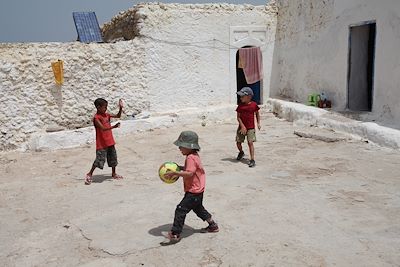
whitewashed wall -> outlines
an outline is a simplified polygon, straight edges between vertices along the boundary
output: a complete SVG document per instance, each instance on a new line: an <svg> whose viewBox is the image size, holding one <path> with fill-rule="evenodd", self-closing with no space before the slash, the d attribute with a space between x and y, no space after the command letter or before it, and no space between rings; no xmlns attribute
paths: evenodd
<svg viewBox="0 0 400 267"><path fill-rule="evenodd" d="M0 150L17 148L28 139L32 133L43 131L49 128L57 128L62 127L67 129L84 127L91 124L91 119L96 110L92 102L98 97L103 97L109 101L109 110L116 111L116 107L119 98L125 99L128 111L132 112L149 108L150 104L143 71L144 49L136 40L111 44L52 43L20 44L0 44ZM58 59L64 60L64 71L65 83L61 86L56 86L50 63Z"/></svg>
<svg viewBox="0 0 400 267"><path fill-rule="evenodd" d="M365 21L376 20L376 38L374 94L372 112L359 115L362 120L375 120L384 125L400 128L400 107L398 103L400 99L400 53L396 52L400 46L400 2L396 0L384 0L380 1L370 0L327 0L323 1L317 0L304 1L300 0L277 0L279 11L277 31L277 37L274 54L273 79L271 89L272 96L285 96L304 103L309 93L325 91L332 100L336 110L342 111L346 109L347 97L347 83L349 32L349 25Z"/></svg>
<svg viewBox="0 0 400 267"><path fill-rule="evenodd" d="M231 77L236 77L236 73L231 72L231 51L237 52L236 46L231 46L230 31L231 27L238 26L249 27L259 26L270 29L274 34L276 13L274 6L261 6L218 4L192 5L158 4L147 4L140 8L139 13L144 19L140 32L141 38L146 41L146 57L145 67L150 94L151 110L156 111L190 107L200 107L233 102L235 98L236 84L231 84ZM271 69L266 66L266 77L270 76ZM264 38L264 42L272 38L269 36ZM264 51L269 51L264 47Z"/></svg>
<svg viewBox="0 0 400 267"><path fill-rule="evenodd" d="M276 13L274 7L219 4L193 5L159 4L141 4L114 18L103 30L110 39L121 39L137 36L133 40L102 44L52 43L0 44L0 136L0 150L19 148L35 133L51 128L78 128L91 125L91 119L95 111L93 101L98 97L103 97L109 100L109 111L116 111L117 99L122 98L126 101L128 114L145 110L164 112L180 109L230 103L234 99L236 85L231 84L233 74L230 68L231 50L238 50L230 45L230 27L235 26L264 26L272 31L264 34L274 34ZM51 68L51 62L59 59L64 61L65 84L60 87L56 86ZM112 35L109 31L119 31L117 27L123 27L121 35ZM271 73L271 68L266 66L267 78ZM265 51L271 51L271 47L264 46ZM132 29L133 34L126 33Z"/></svg>

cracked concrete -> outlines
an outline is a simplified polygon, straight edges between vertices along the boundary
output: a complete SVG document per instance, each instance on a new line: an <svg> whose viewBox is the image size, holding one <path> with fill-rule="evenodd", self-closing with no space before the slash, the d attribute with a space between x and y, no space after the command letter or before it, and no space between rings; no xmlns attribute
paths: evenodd
<svg viewBox="0 0 400 267"><path fill-rule="evenodd" d="M323 129L313 128L308 129L294 130L294 134L300 137L306 138L310 138L321 141L326 142L337 142L347 140L345 139L350 139L350 137L345 137L344 135L327 130Z"/></svg>
<svg viewBox="0 0 400 267"><path fill-rule="evenodd" d="M400 260L400 214L399 151L381 147L353 139L330 143L293 135L295 130L319 133L320 129L295 127L289 122L276 118L269 113L262 116L262 130L257 133L256 154L257 168L249 169L245 163L234 160L236 153L234 141L236 123L207 123L206 128L199 125L162 129L116 137L119 160L118 172L126 177L118 182L111 179L109 169L95 172L94 183L88 187L83 184L83 178L94 158L94 146L55 151L22 153L18 152L0 153L0 266L232 266L395 266ZM168 160L182 162L183 158L172 143L183 129L192 129L200 133L201 155L207 174L207 190L205 194L205 205L220 223L221 231L217 234L200 234L199 230L205 224L193 214L188 215L182 241L176 245L159 246L164 239L163 232L170 230L175 207L182 197L182 181L171 185L163 184L156 175L161 162ZM332 131L331 136L337 138L342 136Z"/></svg>

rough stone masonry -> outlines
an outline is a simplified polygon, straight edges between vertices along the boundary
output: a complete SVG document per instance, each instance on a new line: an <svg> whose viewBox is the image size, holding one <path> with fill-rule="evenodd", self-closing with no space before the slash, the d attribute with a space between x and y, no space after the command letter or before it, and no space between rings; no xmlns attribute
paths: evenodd
<svg viewBox="0 0 400 267"><path fill-rule="evenodd" d="M113 43L94 44L70 43L42 43L0 44L0 102L0 150L24 149L33 134L40 134L47 130L74 129L91 125L91 119L95 109L92 102L99 96L108 99L110 112L116 109L118 98L124 98L126 105L126 116L143 111L166 112L182 109L226 104L230 102L229 73L229 29L230 25L267 25L271 28L276 26L272 23L277 15L273 5L263 6L216 4L195 5L161 4L150 3L139 5L119 14L109 23L103 25L103 33L106 40ZM51 67L51 62L60 59L64 61L64 84L56 87ZM118 40L129 40L122 43Z"/></svg>

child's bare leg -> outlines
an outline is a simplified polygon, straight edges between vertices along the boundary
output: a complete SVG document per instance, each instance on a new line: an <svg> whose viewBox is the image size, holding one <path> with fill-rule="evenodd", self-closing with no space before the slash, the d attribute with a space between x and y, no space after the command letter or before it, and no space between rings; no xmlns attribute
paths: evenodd
<svg viewBox="0 0 400 267"><path fill-rule="evenodd" d="M252 160L254 160L254 143L250 141L248 143L250 154L251 161Z"/></svg>
<svg viewBox="0 0 400 267"><path fill-rule="evenodd" d="M94 171L96 168L93 164L92 167L90 171L87 173L91 176L92 176Z"/></svg>
<svg viewBox="0 0 400 267"><path fill-rule="evenodd" d="M236 144L239 151L238 155L236 159L239 160L241 160L243 158L244 154L242 146L242 143L241 142L237 142Z"/></svg>
<svg viewBox="0 0 400 267"><path fill-rule="evenodd" d="M236 144L239 151L240 152L242 152L243 151L242 144L243 143L237 142Z"/></svg>
<svg viewBox="0 0 400 267"><path fill-rule="evenodd" d="M123 177L122 176L117 174L116 171L116 167L112 167L112 177L115 179L123 179Z"/></svg>
<svg viewBox="0 0 400 267"><path fill-rule="evenodd" d="M248 141L248 143L250 154L250 158L251 158L249 163L249 167L253 167L257 164L255 164L254 155L254 145L252 141Z"/></svg>
<svg viewBox="0 0 400 267"><path fill-rule="evenodd" d="M85 184L90 185L92 183L92 179L93 173L96 168L93 163L91 170L86 174L85 180Z"/></svg>

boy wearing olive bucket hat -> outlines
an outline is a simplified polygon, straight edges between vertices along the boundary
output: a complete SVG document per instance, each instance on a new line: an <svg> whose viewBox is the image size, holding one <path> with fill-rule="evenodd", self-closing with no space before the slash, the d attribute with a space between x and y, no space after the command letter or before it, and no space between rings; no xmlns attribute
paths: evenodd
<svg viewBox="0 0 400 267"><path fill-rule="evenodd" d="M213 233L220 231L217 224L212 218L212 216L203 206L203 195L205 188L205 172L198 154L200 147L198 143L198 135L192 131L183 131L174 143L179 149L184 156L186 156L185 165L182 171L176 172L170 172L165 175L170 177L178 175L183 178L185 195L181 202L176 207L173 226L168 235L169 240L173 242L178 242L183 228L186 216L192 209L195 212L197 216L203 220L208 222L209 226L200 230L203 234L208 232Z"/></svg>

